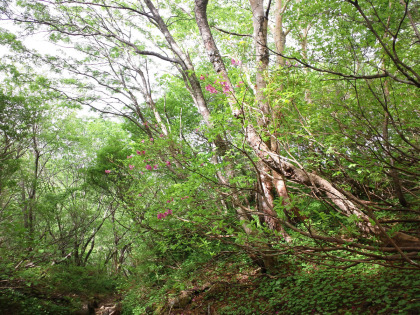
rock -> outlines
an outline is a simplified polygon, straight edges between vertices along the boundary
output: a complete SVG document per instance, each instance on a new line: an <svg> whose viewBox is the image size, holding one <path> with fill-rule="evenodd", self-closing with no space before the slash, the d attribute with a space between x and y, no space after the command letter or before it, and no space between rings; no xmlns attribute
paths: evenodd
<svg viewBox="0 0 420 315"><path fill-rule="evenodd" d="M169 305L170 305L174 308L184 308L192 301L191 292L184 290L176 297L172 298L169 299Z"/></svg>
<svg viewBox="0 0 420 315"><path fill-rule="evenodd" d="M113 304L115 305L109 304L104 304L106 305L102 305L100 308L96 309L95 315L117 315L121 314L120 304Z"/></svg>

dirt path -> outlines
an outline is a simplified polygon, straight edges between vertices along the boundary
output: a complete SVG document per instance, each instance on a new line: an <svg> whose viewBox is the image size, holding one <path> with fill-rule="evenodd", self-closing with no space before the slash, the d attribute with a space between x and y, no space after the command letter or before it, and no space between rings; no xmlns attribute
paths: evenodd
<svg viewBox="0 0 420 315"><path fill-rule="evenodd" d="M95 309L95 315L120 315L121 313L121 308L119 304L116 300L115 297L111 297L108 299L100 302L98 307L96 308Z"/></svg>

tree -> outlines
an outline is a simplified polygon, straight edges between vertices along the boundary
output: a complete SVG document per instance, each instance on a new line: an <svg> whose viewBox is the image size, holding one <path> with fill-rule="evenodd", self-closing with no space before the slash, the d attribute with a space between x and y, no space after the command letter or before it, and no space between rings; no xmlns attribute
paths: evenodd
<svg viewBox="0 0 420 315"><path fill-rule="evenodd" d="M232 31L214 26L222 35L212 31L211 12L220 10L215 3L201 0L186 3L183 7L172 1L145 1L136 3L74 1L62 3L23 4L27 10L23 16L9 6L4 13L14 20L23 23L35 23L50 32L53 40L74 41L76 47L87 56L85 60L49 58L48 63L89 80L76 86L86 91L98 86L98 93L72 98L95 108L99 101L125 105L124 109L106 107L99 110L104 113L113 113L129 119L150 139L160 134L167 136L175 129L175 119L169 119L158 94L152 95L147 57L166 62L173 75L178 73L207 130L208 141L203 153L215 152L208 160L215 166L211 179L217 178L218 186L230 191L222 201L236 211L237 221L249 237L253 237L254 214L258 214L261 221L271 232L262 246L254 248L264 259L265 267L270 267L273 244L284 250L292 249L291 240L310 244L295 248L298 257L321 263L327 260L352 265L362 262L357 255L380 264L393 265L395 261L407 262L407 268L418 268L419 237L415 231L418 197L415 181L417 177L418 121L407 113L416 110L414 106L419 84L418 66L414 61L418 48L418 32L413 15L416 3L396 2L325 1L321 4L304 1L277 1L275 10L261 0L240 1L248 20L241 22L241 9L232 10L233 4L224 3L223 9L238 16L237 22L229 16ZM160 160L170 157L178 162L175 172L183 179L189 164L179 157L180 144L172 142L167 151L159 151ZM234 181L241 173L233 166L238 159L234 152L240 152L247 160L248 181L243 185ZM209 64L201 60L202 47L190 52L186 34L197 38L199 32ZM245 48L243 61L225 56L221 51L232 52L226 38ZM178 13L179 20L170 21L166 15L166 7ZM106 69L94 69L88 62L105 61ZM293 36L296 43L285 46L285 35ZM242 34L239 30L243 22L247 31L253 30L253 35ZM270 54L276 57L278 64L270 67ZM269 33L269 23L274 18L274 34ZM188 23L184 19L194 19L198 28L193 24Z"/></svg>

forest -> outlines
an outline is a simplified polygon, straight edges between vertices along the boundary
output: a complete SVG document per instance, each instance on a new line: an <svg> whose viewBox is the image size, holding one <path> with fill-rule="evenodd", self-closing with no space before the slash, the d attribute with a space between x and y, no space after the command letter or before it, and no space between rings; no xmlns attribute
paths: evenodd
<svg viewBox="0 0 420 315"><path fill-rule="evenodd" d="M0 314L136 314L344 314L419 314L420 302L420 0L0 0Z"/></svg>

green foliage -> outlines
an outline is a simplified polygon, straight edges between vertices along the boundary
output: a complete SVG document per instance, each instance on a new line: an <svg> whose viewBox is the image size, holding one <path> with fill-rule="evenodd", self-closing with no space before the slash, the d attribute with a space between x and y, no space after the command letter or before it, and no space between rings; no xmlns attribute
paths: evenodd
<svg viewBox="0 0 420 315"><path fill-rule="evenodd" d="M272 314L309 314L313 313L330 314L361 314L380 313L391 314L415 312L420 304L415 297L419 294L418 282L420 281L417 271L405 272L396 271L390 272L384 267L355 267L344 271L335 269L320 267L309 264L298 270L292 271L285 260L281 265L283 271L271 278L256 275L247 267L242 267L250 262L235 255L235 259L223 259L213 260L212 264L204 264L205 268L188 268L189 263L200 264L200 260L191 260L180 266L179 272L184 269L189 272L184 274L175 271L171 272L167 281L146 282L142 281L136 288L130 286L130 292L123 301L123 314L160 313L171 308L166 304L167 298L177 298L181 291L189 292L192 300L182 311L197 312L202 309L206 311L209 307L221 314L260 314L265 312ZM243 275L236 278L231 275ZM209 288L208 281L213 283ZM133 283L139 281L132 278Z"/></svg>
<svg viewBox="0 0 420 315"><path fill-rule="evenodd" d="M75 311L81 310L84 302L89 301L110 295L115 291L116 285L116 281L102 271L91 267L85 268L73 266L33 267L29 269L16 269L11 266L2 264L2 273L3 285L0 296L0 307L3 311L15 314L74 314Z"/></svg>
<svg viewBox="0 0 420 315"><path fill-rule="evenodd" d="M370 268L366 270L355 268L345 271L333 270L308 266L299 273L265 283L263 282L260 287L262 291L269 291L271 307L281 313L293 314L298 313L308 313L312 312L326 314L350 313L367 314L372 312L389 313L404 313L413 311L419 306L418 301L409 298L419 294L416 284L419 280L417 272L402 273L397 271L391 273L381 268Z"/></svg>
<svg viewBox="0 0 420 315"><path fill-rule="evenodd" d="M43 298L32 297L28 294L22 293L16 290L10 289L3 289L0 298L0 304L2 311L11 314L51 314L63 315L72 314L74 311L74 309L68 301L60 301L58 305L53 301L44 300ZM63 305L64 304L69 304L69 306Z"/></svg>
<svg viewBox="0 0 420 315"><path fill-rule="evenodd" d="M188 292L191 298L183 307L191 311L214 310L221 314L289 314L410 313L419 308L418 276L410 269L418 267L414 251L418 246L418 149L420 125L418 103L419 44L411 19L418 20L418 2L410 2L406 13L402 1L283 1L282 30L287 37L282 66L274 63L274 53L266 70L259 74L259 51L255 51L253 13L247 1L210 1L207 8L208 20L228 74L210 64L215 52L204 52L194 13L195 1L155 1L172 36L170 41L155 17L138 1L55 3L16 2L16 7L0 6L0 14L21 21L29 19L25 32L48 32L50 41L75 48L76 55L43 56L25 47L12 32L0 29L0 43L14 53L1 59L0 112L0 249L3 289L0 302L10 313L35 314L64 314L76 311L86 299L111 297L118 284L124 314L171 313L181 292ZM96 119L80 119L75 111L83 103L101 115ZM285 189L262 185L264 175L273 186L280 173ZM389 238L405 235L401 247L390 246ZM265 8L270 26L279 13ZM276 50L272 37L274 29L268 29L270 54ZM225 91L226 74L235 88ZM37 73L30 65L40 69L51 68L47 74ZM256 130L264 144L249 131ZM259 151L266 144L272 152ZM241 108L240 118L232 113ZM261 73L265 81L255 82ZM122 119L111 121L108 114ZM166 61L175 58L171 67Z"/></svg>
<svg viewBox="0 0 420 315"><path fill-rule="evenodd" d="M45 280L53 290L57 293L62 293L67 295L76 294L80 297L85 297L90 298L100 295L105 296L115 290L116 283L114 279L102 271L95 268L97 267L61 266L57 266L48 270Z"/></svg>

